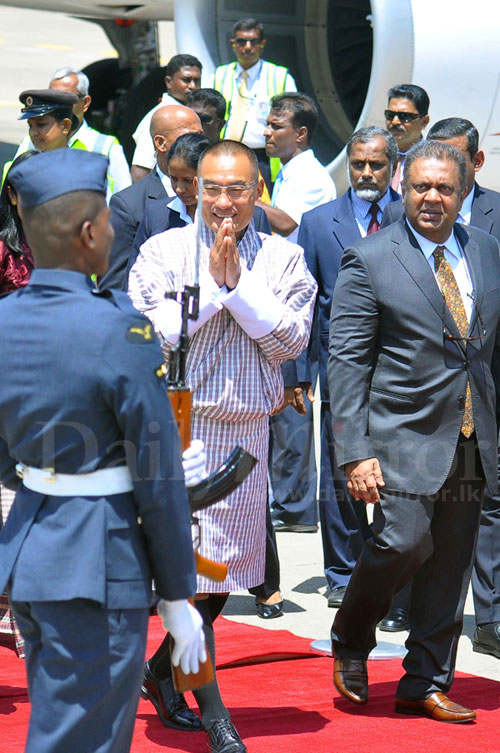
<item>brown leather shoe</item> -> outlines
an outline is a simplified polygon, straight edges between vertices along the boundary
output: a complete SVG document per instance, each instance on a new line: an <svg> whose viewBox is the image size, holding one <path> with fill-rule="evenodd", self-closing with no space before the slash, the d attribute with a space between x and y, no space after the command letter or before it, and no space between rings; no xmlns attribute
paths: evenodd
<svg viewBox="0 0 500 753"><path fill-rule="evenodd" d="M366 664L366 660L360 660L341 657L335 657L334 666L333 681L336 688L343 697L352 702L359 705L366 704L368 699L368 681Z"/></svg>
<svg viewBox="0 0 500 753"><path fill-rule="evenodd" d="M395 711L399 713L422 715L438 721L452 723L462 723L472 721L476 719L476 712L451 701L443 692L436 692L426 698L417 700L395 699Z"/></svg>

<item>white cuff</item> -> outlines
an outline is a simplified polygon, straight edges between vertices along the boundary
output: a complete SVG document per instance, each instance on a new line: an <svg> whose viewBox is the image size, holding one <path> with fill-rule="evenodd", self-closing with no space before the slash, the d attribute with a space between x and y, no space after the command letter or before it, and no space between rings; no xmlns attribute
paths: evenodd
<svg viewBox="0 0 500 753"><path fill-rule="evenodd" d="M197 320L190 320L188 324L188 335L191 336L199 329L213 316L223 308L223 300L226 294L224 290L220 289L211 275L205 273L200 280L200 298L199 315ZM156 309L154 316L154 323L156 328L170 345L175 345L179 340L182 318L182 308L180 303L172 299L164 299Z"/></svg>
<svg viewBox="0 0 500 753"><path fill-rule="evenodd" d="M224 297L223 304L231 313L234 318L246 333L253 339L257 339L268 334L277 327L284 315L286 307L275 295L267 285L255 274L247 270L246 266L241 262L241 272L239 281L236 287Z"/></svg>

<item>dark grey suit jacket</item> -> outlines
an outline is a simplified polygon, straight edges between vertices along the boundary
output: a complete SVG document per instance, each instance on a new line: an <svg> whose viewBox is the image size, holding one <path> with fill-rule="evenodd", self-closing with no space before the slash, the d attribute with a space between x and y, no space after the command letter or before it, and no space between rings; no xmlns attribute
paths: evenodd
<svg viewBox="0 0 500 753"><path fill-rule="evenodd" d="M443 312L443 298L430 267L405 221L401 220L345 250L333 297L328 372L336 449L339 465L369 457L378 457L388 490L425 495L434 494L442 487L451 467L460 431L468 378L471 385L476 434L487 485L493 492L497 486L497 442L496 395L499 391L500 317L500 270L499 245L495 238L475 228L456 224L455 231L470 270L476 302L487 333L480 339L464 343L447 339L443 333L443 315L447 333L460 336L448 309ZM476 310L471 317L469 335L479 335L482 330Z"/></svg>
<svg viewBox="0 0 500 753"><path fill-rule="evenodd" d="M475 183L470 225L481 229L488 233L492 234L500 243L500 193L480 186ZM381 227L386 227L400 218L404 212L402 200L389 204L384 211Z"/></svg>

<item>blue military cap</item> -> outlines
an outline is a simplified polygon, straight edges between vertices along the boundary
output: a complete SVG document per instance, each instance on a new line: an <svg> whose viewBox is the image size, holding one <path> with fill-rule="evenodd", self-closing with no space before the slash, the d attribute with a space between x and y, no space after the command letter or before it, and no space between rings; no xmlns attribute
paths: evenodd
<svg viewBox="0 0 500 753"><path fill-rule="evenodd" d="M54 111L62 109L72 111L72 107L78 100L78 96L73 93L49 89L44 90L27 90L22 92L19 96L20 101L24 106L21 111L21 115L18 119L25 119L33 117L38 117Z"/></svg>
<svg viewBox="0 0 500 753"><path fill-rule="evenodd" d="M60 196L76 191L87 190L106 193L106 178L108 166L108 159L102 155L77 149L63 148L38 154L12 167L9 172L9 181L21 198L22 207L30 207L38 205Z"/></svg>

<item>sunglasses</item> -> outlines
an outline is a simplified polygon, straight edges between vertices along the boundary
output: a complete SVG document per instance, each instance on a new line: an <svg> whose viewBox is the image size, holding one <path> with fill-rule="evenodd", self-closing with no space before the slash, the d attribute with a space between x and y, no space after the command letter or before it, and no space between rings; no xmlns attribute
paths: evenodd
<svg viewBox="0 0 500 753"><path fill-rule="evenodd" d="M260 45L261 41L260 37L258 38L251 38L247 39L243 38L238 38L238 37L233 40L234 44L240 47L246 46L249 42L252 47L256 47Z"/></svg>
<svg viewBox="0 0 500 753"><path fill-rule="evenodd" d="M402 123L408 123L424 116L417 113L403 112L398 112L390 110L385 110L384 113L385 119L392 122L396 116Z"/></svg>

